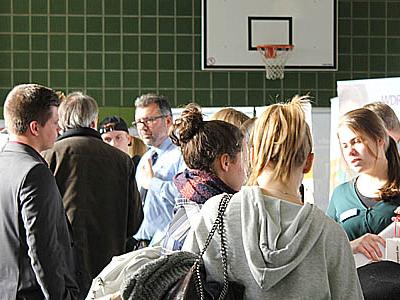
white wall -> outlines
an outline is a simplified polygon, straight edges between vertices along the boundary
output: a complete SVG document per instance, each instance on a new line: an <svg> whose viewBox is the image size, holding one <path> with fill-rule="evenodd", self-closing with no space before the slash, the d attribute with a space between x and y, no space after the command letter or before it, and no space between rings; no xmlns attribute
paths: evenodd
<svg viewBox="0 0 400 300"><path fill-rule="evenodd" d="M329 191L330 169L330 137L331 133L330 126L330 108L312 108L312 124L314 148L315 157L313 170L314 186L314 203L325 212L329 202Z"/></svg>

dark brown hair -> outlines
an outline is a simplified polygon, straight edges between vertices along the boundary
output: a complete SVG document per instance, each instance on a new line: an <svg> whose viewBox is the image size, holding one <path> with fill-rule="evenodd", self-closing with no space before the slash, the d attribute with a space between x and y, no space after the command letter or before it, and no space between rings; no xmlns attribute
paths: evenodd
<svg viewBox="0 0 400 300"><path fill-rule="evenodd" d="M388 134L382 119L370 109L365 108L361 108L350 111L343 115L339 123L339 128L342 126L346 126L361 137L361 141L366 136L372 139L377 145L380 138L385 142L385 155L388 162L388 180L384 186L380 190L379 195L382 200L392 200L392 198L400 195L400 158L396 143ZM371 154L374 154L371 149L367 146Z"/></svg>
<svg viewBox="0 0 400 300"><path fill-rule="evenodd" d="M224 121L214 120L204 122L200 107L193 103L186 106L180 117L174 123L170 131L170 137L173 143L180 147L186 164L189 168L207 171L212 171L212 165L216 158L224 154L228 154L233 161L242 149L243 135L238 127Z"/></svg>
<svg viewBox="0 0 400 300"><path fill-rule="evenodd" d="M42 126L44 126L51 116L51 107L54 106L58 107L60 103L59 95L51 89L37 84L22 84L14 87L9 93L6 98L4 106L4 115L7 128L11 133L18 134L22 134L26 132L31 121L37 121Z"/></svg>

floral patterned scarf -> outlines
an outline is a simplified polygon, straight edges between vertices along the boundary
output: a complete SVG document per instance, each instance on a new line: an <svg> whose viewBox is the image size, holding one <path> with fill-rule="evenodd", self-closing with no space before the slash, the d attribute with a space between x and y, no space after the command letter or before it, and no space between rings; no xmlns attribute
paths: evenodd
<svg viewBox="0 0 400 300"><path fill-rule="evenodd" d="M208 199L216 195L223 193L227 193L232 194L237 192L227 185L218 177L212 173L204 171L196 170L191 170L187 169L183 172L178 174L174 177L174 182L182 196L187 199L195 202L201 204L205 203Z"/></svg>

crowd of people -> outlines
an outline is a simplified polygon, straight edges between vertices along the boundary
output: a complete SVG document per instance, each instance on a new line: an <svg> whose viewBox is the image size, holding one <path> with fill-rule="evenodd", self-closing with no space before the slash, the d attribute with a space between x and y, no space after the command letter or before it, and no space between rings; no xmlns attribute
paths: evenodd
<svg viewBox="0 0 400 300"><path fill-rule="evenodd" d="M204 246L225 194L232 195L224 214L225 234L229 280L244 285L244 299L364 299L353 255L360 252L372 261L379 261L383 255L378 244L385 245L385 240L378 234L390 224L400 201L400 158L397 146L400 124L393 111L384 103L376 103L348 112L341 117L337 134L344 160L356 176L335 189L326 212L307 202L301 192L303 176L311 170L314 158L312 138L303 107L310 101L307 96L296 96L288 102L270 105L256 118L251 118L232 108L223 109L205 121L200 106L190 102L174 122L168 98L154 94L146 94L136 98L133 124L139 136L132 136L125 120L118 116L109 116L100 121L96 100L80 92L74 92L66 96L36 83L14 86L7 96L4 105L4 115L8 139L0 154L0 238L2 242L2 255L0 259L0 295L2 299L85 299L95 278L110 262L112 258L128 252L143 253L148 249L160 257L181 250L198 253ZM203 258L208 280L222 283L224 275L220 257L221 239L216 232ZM116 290L115 300L122 296Z"/></svg>

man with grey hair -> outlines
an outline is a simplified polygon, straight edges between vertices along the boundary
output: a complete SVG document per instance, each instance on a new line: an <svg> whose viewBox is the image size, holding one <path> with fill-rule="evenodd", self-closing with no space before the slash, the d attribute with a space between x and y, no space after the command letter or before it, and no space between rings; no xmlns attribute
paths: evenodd
<svg viewBox="0 0 400 300"><path fill-rule="evenodd" d="M364 105L364 107L372 111L380 117L384 123L385 126L390 136L394 139L396 143L399 143L400 139L400 123L398 118L396 114L392 108L387 104L383 102L374 102Z"/></svg>
<svg viewBox="0 0 400 300"><path fill-rule="evenodd" d="M170 105L166 97L153 94L146 94L137 98L135 102L135 121L133 123L143 141L148 145L149 149L142 157L139 163L136 173L136 178L143 203L144 215L144 219L142 224L134 239L144 246L151 242L151 244L159 242L164 236L170 222L173 216L173 210L175 203L175 198L179 193L172 180L175 175L183 171L186 167L180 149L174 145L168 136L168 131L172 124L172 113Z"/></svg>
<svg viewBox="0 0 400 300"><path fill-rule="evenodd" d="M76 299L78 295L78 286L75 280L73 250L62 200L54 178L40 154L40 152L52 147L57 137L58 131L58 116L57 111L60 101L58 95L52 90L46 87L35 84L23 84L13 88L7 96L4 106L4 114L9 137L9 141L0 154L0 238L1 242L0 269L0 299Z"/></svg>
<svg viewBox="0 0 400 300"><path fill-rule="evenodd" d="M134 169L133 162L127 154L103 142L99 133L95 130L98 118L98 107L96 101L91 97L77 92L68 95L65 100L61 102L59 110L59 123L62 131L53 148L47 151L44 156L54 174L61 193L66 211L74 232L74 238L80 258L81 276L79 281L82 292L87 293L92 280L109 262L113 256L121 255L126 252L126 240L137 231L142 221L143 215L142 207L134 176Z"/></svg>

